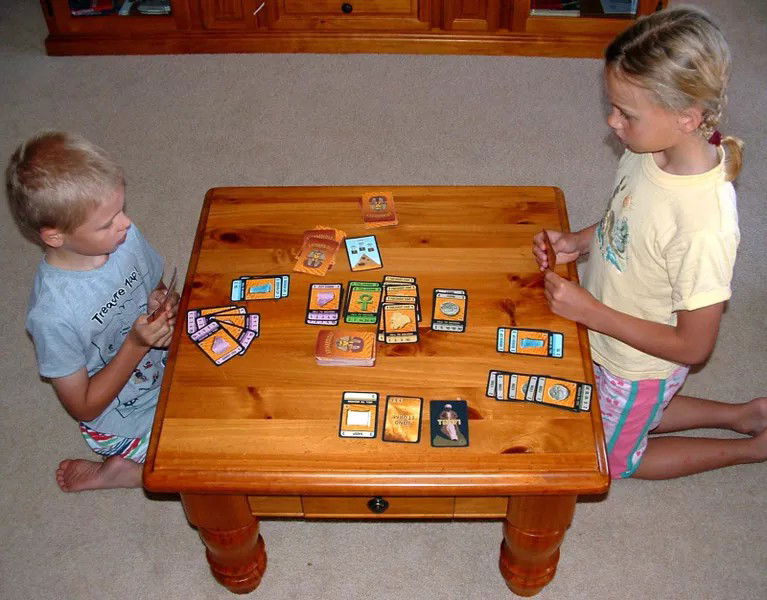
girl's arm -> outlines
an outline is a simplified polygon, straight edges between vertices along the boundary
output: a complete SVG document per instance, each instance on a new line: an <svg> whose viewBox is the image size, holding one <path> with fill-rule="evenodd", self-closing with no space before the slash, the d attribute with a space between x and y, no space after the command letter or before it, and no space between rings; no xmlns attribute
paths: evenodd
<svg viewBox="0 0 767 600"><path fill-rule="evenodd" d="M590 329L610 336L650 355L681 364L692 365L704 362L712 352L718 333L724 302L690 311L677 311L677 326L666 325L638 318L613 309L598 301L584 288L551 272L547 272L545 279L545 294L553 313L581 323Z"/></svg>
<svg viewBox="0 0 767 600"><path fill-rule="evenodd" d="M557 264L562 264L574 261L580 256L589 253L591 243L597 223L577 232L564 232L553 230L547 230L555 252ZM534 236L532 248L534 256L542 272L549 268L543 234L539 232Z"/></svg>

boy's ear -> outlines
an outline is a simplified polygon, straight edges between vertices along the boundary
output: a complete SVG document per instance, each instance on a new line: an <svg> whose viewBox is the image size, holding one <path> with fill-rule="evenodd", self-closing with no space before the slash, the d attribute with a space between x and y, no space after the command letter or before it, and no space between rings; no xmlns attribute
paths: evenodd
<svg viewBox="0 0 767 600"><path fill-rule="evenodd" d="M703 111L701 107L697 106L693 106L679 112L679 123L683 132L687 133L691 133L697 130L703 121Z"/></svg>
<svg viewBox="0 0 767 600"><path fill-rule="evenodd" d="M39 234L41 239L46 246L57 248L63 244L64 240L64 236L62 232L55 228L45 227L40 229Z"/></svg>

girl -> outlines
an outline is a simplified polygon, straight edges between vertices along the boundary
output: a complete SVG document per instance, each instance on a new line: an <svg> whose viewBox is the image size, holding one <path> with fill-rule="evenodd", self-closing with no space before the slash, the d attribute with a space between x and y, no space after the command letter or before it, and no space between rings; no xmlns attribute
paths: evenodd
<svg viewBox="0 0 767 600"><path fill-rule="evenodd" d="M730 285L739 236L733 181L741 167L742 141L731 137L722 138L718 130L730 69L729 49L719 29L704 12L682 7L664 10L640 20L614 40L607 49L604 79L611 110L606 121L627 149L621 159L608 209L600 222L576 233L548 231L559 264L589 253L581 287L549 270L542 232L533 239L533 253L545 277L545 295L553 312L588 326L612 478L671 478L726 466L767 460L767 397L742 404L721 403L677 394L691 366L705 361L713 349L725 301L731 296ZM727 429L754 437L722 439L665 436L648 438L648 434L712 427Z"/></svg>

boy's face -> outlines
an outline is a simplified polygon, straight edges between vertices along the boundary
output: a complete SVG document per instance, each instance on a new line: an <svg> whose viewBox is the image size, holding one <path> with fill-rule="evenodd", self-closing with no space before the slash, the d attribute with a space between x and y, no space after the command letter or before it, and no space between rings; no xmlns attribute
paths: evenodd
<svg viewBox="0 0 767 600"><path fill-rule="evenodd" d="M650 91L616 74L614 70L607 68L605 72L605 84L607 96L612 107L606 121L619 139L634 153L659 152L667 149L678 143L681 138L680 121L680 114L661 106Z"/></svg>
<svg viewBox="0 0 767 600"><path fill-rule="evenodd" d="M124 188L121 186L116 189L100 204L90 211L85 221L70 233L62 234L63 242L61 248L69 252L83 256L99 256L111 254L125 241L131 222L124 212Z"/></svg>

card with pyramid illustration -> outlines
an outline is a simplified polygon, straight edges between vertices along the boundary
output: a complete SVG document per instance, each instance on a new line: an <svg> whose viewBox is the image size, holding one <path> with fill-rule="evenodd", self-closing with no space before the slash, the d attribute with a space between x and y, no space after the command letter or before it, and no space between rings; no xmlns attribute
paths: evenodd
<svg viewBox="0 0 767 600"><path fill-rule="evenodd" d="M383 267L383 264L375 235L346 238L345 245L351 271L363 271L379 269Z"/></svg>

